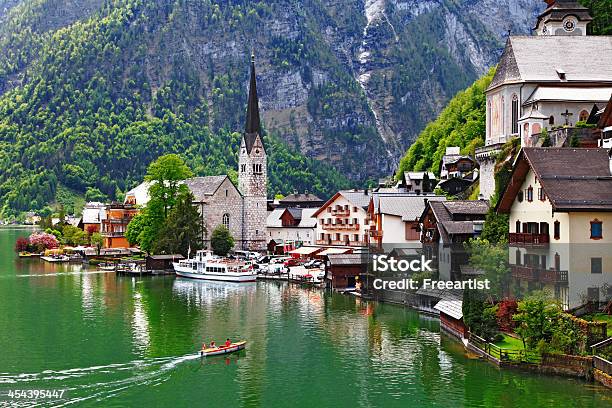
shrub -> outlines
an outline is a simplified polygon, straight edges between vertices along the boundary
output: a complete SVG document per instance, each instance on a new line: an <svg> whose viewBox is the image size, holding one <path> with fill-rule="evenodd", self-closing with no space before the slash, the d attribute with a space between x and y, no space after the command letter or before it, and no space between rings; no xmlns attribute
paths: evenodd
<svg viewBox="0 0 612 408"><path fill-rule="evenodd" d="M517 312L518 306L516 300L505 299L498 304L497 321L499 326L502 331L512 331L517 323L513 319L513 315Z"/></svg>

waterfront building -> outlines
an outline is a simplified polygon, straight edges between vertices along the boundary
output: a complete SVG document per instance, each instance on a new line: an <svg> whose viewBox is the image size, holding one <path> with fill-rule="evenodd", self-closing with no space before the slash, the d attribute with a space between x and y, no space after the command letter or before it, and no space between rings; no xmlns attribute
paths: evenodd
<svg viewBox="0 0 612 408"><path fill-rule="evenodd" d="M236 186L227 175L196 177L186 180L185 183L194 196L194 206L198 208L203 228L202 239L206 248L210 249L210 237L214 229L220 225L226 226L234 237L236 248L260 251L265 250L268 236L266 224L267 218L267 154L262 138L254 58L252 57L245 130L241 142L238 158L238 185ZM149 200L148 191L151 183L145 182L126 193L125 204L144 206Z"/></svg>
<svg viewBox="0 0 612 408"><path fill-rule="evenodd" d="M104 239L104 248L129 248L130 245L125 235L128 225L134 216L138 214L139 210L135 205L113 202L105 207L105 214L101 220L101 229L100 231Z"/></svg>
<svg viewBox="0 0 612 408"><path fill-rule="evenodd" d="M429 201L445 201L446 197L433 194L426 194L420 195L404 193L393 194L385 193L378 193L371 196L368 208L368 217L370 221L369 235L371 245L381 248L387 246L386 250L390 250L396 247L401 247L410 244L420 244L420 217Z"/></svg>
<svg viewBox="0 0 612 408"><path fill-rule="evenodd" d="M612 300L612 202L612 163L607 149L523 148L515 161L511 178L499 201L496 209L499 214L509 214L509 226L510 262L512 277L520 286L527 290L547 289L561 301L565 309L576 307L590 301L596 303Z"/></svg>
<svg viewBox="0 0 612 408"><path fill-rule="evenodd" d="M345 254L331 254L327 255L327 259L326 280L332 289L340 290L357 289L361 290L361 285L367 271L367 258L361 254L354 254L349 253Z"/></svg>
<svg viewBox="0 0 612 408"><path fill-rule="evenodd" d="M315 241L317 220L311 216L317 211L317 208L301 208L292 207L288 208L277 208L270 213L267 219L268 245L268 249L274 253L283 252L306 245L314 245ZM282 252L276 249L282 249Z"/></svg>
<svg viewBox="0 0 612 408"><path fill-rule="evenodd" d="M100 232L101 228L102 222L106 217L106 204L99 202L87 202L84 207L82 213L81 221L79 225L83 230L89 233Z"/></svg>
<svg viewBox="0 0 612 408"><path fill-rule="evenodd" d="M328 246L364 247L369 244L369 227L370 221L367 211L372 193L367 190L356 190L344 190L337 193L331 198L312 215L317 220L315 245Z"/></svg>
<svg viewBox="0 0 612 408"><path fill-rule="evenodd" d="M421 241L424 245L424 249L431 259L436 259L440 279L447 280L455 280L461 278L461 266L468 264L468 255L463 244L471 238L479 236L482 230L486 216L489 210L489 204L487 200L467 201L460 200L454 201L441 201L429 200L426 205L424 210L420 217L421 229Z"/></svg>
<svg viewBox="0 0 612 408"><path fill-rule="evenodd" d="M591 129L576 127L576 122L586 122L594 106L604 106L612 93L612 36L587 36L587 26L591 20L588 9L571 0L547 0L548 8L538 17L534 36L509 36L493 79L486 91L486 123L485 146L476 150L476 158L480 165L480 192L486 198L490 198L495 190L494 169L495 159L503 144L512 139L519 138L523 147L539 146L543 143L542 132L546 127L553 146L568 146L572 140L583 146L597 145Z"/></svg>

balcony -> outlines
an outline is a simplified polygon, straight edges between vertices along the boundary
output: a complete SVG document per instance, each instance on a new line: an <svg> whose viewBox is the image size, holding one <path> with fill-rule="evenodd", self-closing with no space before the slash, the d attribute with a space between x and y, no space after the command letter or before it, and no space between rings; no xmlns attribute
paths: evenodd
<svg viewBox="0 0 612 408"><path fill-rule="evenodd" d="M327 230L359 230L360 226L359 224L322 224L322 229Z"/></svg>
<svg viewBox="0 0 612 408"><path fill-rule="evenodd" d="M518 233L509 233L509 245L514 246L547 247L550 242L550 238L549 234Z"/></svg>
<svg viewBox="0 0 612 408"><path fill-rule="evenodd" d="M559 271L552 269L543 269L538 267L515 265L511 265L512 276L517 279L548 284L567 283L568 281L568 271Z"/></svg>
<svg viewBox="0 0 612 408"><path fill-rule="evenodd" d="M383 237L383 231L381 230L370 229L369 232L370 237L378 239Z"/></svg>
<svg viewBox="0 0 612 408"><path fill-rule="evenodd" d="M318 239L320 240L315 240L315 244L318 245L332 245L332 241L329 239Z"/></svg>
<svg viewBox="0 0 612 408"><path fill-rule="evenodd" d="M104 232L104 231L100 234L104 237L123 237L125 236L125 232Z"/></svg>
<svg viewBox="0 0 612 408"><path fill-rule="evenodd" d="M339 209L332 209L331 214L335 216L349 216L350 214L350 208L348 209L341 208Z"/></svg>

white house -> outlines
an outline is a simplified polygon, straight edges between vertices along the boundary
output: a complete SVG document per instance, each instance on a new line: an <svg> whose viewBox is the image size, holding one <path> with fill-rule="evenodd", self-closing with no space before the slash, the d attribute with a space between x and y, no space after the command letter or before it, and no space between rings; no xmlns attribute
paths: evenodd
<svg viewBox="0 0 612 408"><path fill-rule="evenodd" d="M295 247L305 245L315 245L317 219L311 216L317 211L317 208L278 208L269 213L267 220L268 241L273 241L277 245L287 245Z"/></svg>
<svg viewBox="0 0 612 408"><path fill-rule="evenodd" d="M509 214L509 225L510 261L513 279L527 290L547 289L560 300L565 308L580 306L588 301L603 302L612 299L612 208L612 168L608 149L531 148L523 148L515 162L511 179L498 204L497 212Z"/></svg>

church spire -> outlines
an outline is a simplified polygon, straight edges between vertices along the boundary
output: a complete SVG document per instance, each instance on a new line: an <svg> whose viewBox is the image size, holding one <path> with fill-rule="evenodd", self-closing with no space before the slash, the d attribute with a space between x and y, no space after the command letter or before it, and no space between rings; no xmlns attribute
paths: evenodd
<svg viewBox="0 0 612 408"><path fill-rule="evenodd" d="M255 57L252 53L251 60L251 68L249 90L248 104L247 109L245 133L250 134L260 133L260 120L259 111L257 90L256 85L255 62Z"/></svg>

